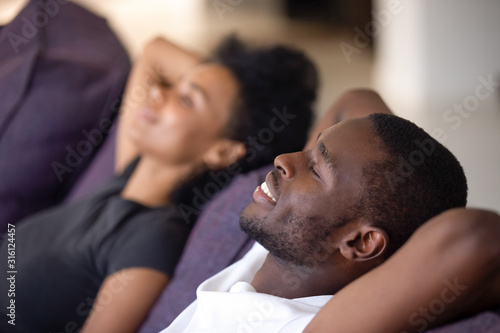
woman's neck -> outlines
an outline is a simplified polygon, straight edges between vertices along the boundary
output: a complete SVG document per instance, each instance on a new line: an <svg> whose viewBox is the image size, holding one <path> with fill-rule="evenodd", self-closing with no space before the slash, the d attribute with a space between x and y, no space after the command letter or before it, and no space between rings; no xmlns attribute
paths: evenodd
<svg viewBox="0 0 500 333"><path fill-rule="evenodd" d="M130 177L121 193L121 198L137 202L145 206L154 207L166 205L171 203L170 196L175 189L190 176L193 171L192 166L169 166L147 156L143 156Z"/></svg>

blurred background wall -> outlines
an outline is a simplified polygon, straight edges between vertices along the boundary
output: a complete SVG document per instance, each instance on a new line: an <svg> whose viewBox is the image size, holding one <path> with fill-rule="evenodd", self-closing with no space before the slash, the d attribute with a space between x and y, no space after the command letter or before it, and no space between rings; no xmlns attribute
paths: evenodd
<svg viewBox="0 0 500 333"><path fill-rule="evenodd" d="M274 0L74 0L84 7L106 18L134 59L148 40L160 35L205 55L227 34L235 32L245 39L257 43L286 43L305 50L316 63L320 72L322 85L317 105L318 116L322 114L339 94L346 89L358 87L369 87L378 91L396 114L416 122L454 152L465 168L470 188L469 205L500 211L500 1L495 0ZM0 24L7 24L25 4L27 0L0 0Z"/></svg>

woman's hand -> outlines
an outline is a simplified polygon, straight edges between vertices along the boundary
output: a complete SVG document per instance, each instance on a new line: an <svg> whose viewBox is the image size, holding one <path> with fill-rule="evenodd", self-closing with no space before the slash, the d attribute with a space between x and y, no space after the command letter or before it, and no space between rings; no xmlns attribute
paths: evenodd
<svg viewBox="0 0 500 333"><path fill-rule="evenodd" d="M135 120L133 115L146 103L152 87L155 86L165 89L176 83L183 74L201 61L201 57L193 52L188 51L180 47L161 37L157 37L148 43L145 47L142 54L134 64L130 75L128 81L121 107L118 127L115 160L115 173L121 173L127 165L141 153L128 136L128 132L131 125Z"/></svg>

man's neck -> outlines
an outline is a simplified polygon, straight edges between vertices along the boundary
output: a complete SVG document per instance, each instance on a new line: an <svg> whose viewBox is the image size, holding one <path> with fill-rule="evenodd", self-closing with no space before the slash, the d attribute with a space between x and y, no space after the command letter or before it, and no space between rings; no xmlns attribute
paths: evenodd
<svg viewBox="0 0 500 333"><path fill-rule="evenodd" d="M169 166L146 156L142 156L139 162L121 193L121 197L128 200L134 201L146 206L153 207L166 205L170 203L170 194L178 187L181 182L186 180L192 171L191 167L185 166Z"/></svg>
<svg viewBox="0 0 500 333"><path fill-rule="evenodd" d="M339 282L335 273L323 268L315 267L311 268L291 265L288 265L278 260L269 254L266 259L263 265L257 273L251 283L257 292L269 294L289 299L313 296L322 295L332 295L346 284Z"/></svg>

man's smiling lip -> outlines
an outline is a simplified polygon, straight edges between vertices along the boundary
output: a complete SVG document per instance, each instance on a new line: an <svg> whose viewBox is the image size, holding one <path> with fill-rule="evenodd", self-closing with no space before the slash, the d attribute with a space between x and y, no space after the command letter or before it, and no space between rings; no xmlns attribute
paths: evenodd
<svg viewBox="0 0 500 333"><path fill-rule="evenodd" d="M255 202L260 203L269 204L275 206L276 204L263 190L259 184L255 190L253 194L253 198Z"/></svg>
<svg viewBox="0 0 500 333"><path fill-rule="evenodd" d="M279 199L279 195L278 195L275 187L276 183L276 178L275 172L277 171L272 171L268 173L265 179L268 189L272 196L276 201L273 201L276 203Z"/></svg>
<svg viewBox="0 0 500 333"><path fill-rule="evenodd" d="M262 203L268 205L276 206L277 202L275 201L265 193L261 186L259 184L255 190L253 194L253 198L255 202L260 203ZM266 180L265 182L271 194L274 198L277 198L273 184L274 184L271 173L270 173L266 176Z"/></svg>

